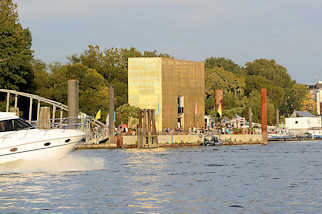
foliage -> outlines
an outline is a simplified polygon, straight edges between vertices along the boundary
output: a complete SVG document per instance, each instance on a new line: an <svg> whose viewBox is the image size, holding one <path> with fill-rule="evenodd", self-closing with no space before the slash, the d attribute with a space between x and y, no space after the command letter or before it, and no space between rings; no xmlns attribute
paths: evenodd
<svg viewBox="0 0 322 214"><path fill-rule="evenodd" d="M108 111L108 89L105 83L103 76L101 75L93 69L91 69L79 63L70 64L64 65L57 63L49 65L50 72L48 74L44 69L41 63L37 62L33 63L34 67L35 75L35 82L38 87L37 93L41 96L61 102L67 104L67 84L69 79L75 79L79 80L79 97L80 111L87 113L87 114L95 116L96 113L100 108L102 112L102 118L104 122Z"/></svg>
<svg viewBox="0 0 322 214"><path fill-rule="evenodd" d="M137 107L131 106L129 104L125 104L121 106L117 109L116 124L117 125L119 125L123 123L128 124L130 119L134 123L139 120L138 119L139 110L141 110Z"/></svg>
<svg viewBox="0 0 322 214"><path fill-rule="evenodd" d="M316 103L313 98L314 94L310 92L305 96L305 100L304 98L302 108L299 109L302 111L306 111L311 113L315 115L317 114Z"/></svg>
<svg viewBox="0 0 322 214"><path fill-rule="evenodd" d="M253 116L253 118L252 116L253 122L260 123L261 121L261 93L257 91L253 91L248 98L247 103L244 109L243 108L242 116L248 119L249 119L248 111L249 107L251 107ZM271 101L269 97L267 99L267 120L268 124L274 124L276 121L276 111L274 105Z"/></svg>
<svg viewBox="0 0 322 214"><path fill-rule="evenodd" d="M25 91L31 91L32 87L33 74L31 64L30 62L32 58L31 44L31 34L29 30L22 27L18 20L17 5L11 0L2 0L0 3L0 88L12 89L16 90Z"/></svg>
<svg viewBox="0 0 322 214"><path fill-rule="evenodd" d="M232 60L221 57L210 57L205 59L205 66L206 70L212 69L212 68L216 67L221 68L227 71L234 72L232 73L237 73L241 71L242 70L240 66L233 62Z"/></svg>
<svg viewBox="0 0 322 214"><path fill-rule="evenodd" d="M230 59L210 57L205 60L206 74L205 73L206 113L209 114L213 114L214 98L214 93L216 89L223 89L224 94L223 105L224 110L223 113L224 116L231 117L235 114L241 114L247 118L248 118L248 107L251 106L253 110L254 121L259 122L260 120L260 108L261 104L260 99L260 92L261 88L267 88L268 104L268 123L273 124L275 120L276 109L279 109L282 117L288 116L290 114L296 109L301 109L305 97L307 92L305 86L292 81L285 67L277 64L274 60L260 59L255 60L252 62L247 62L244 67L240 67Z"/></svg>

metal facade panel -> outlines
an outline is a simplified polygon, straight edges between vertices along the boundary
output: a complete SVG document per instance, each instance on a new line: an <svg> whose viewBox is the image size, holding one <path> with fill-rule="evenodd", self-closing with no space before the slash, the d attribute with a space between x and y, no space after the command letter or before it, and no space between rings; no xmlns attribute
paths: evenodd
<svg viewBox="0 0 322 214"><path fill-rule="evenodd" d="M161 76L161 58L156 57L152 57L147 58L143 57L137 58L128 58L128 85L129 105L136 106L142 109L154 109L157 111L159 105L159 114L156 115L156 126L157 130L162 130L162 99Z"/></svg>
<svg viewBox="0 0 322 214"><path fill-rule="evenodd" d="M182 60L178 60L166 58L162 58L162 77L163 115L162 122L163 129L168 128L173 129L177 127L177 119L178 115L177 108L177 100L178 96L184 96L184 130L187 130L191 127L204 128L204 113L205 109L204 102L204 64L201 62L197 62ZM196 109L196 115L194 114Z"/></svg>
<svg viewBox="0 0 322 214"><path fill-rule="evenodd" d="M204 128L204 113L205 109L204 98L204 89L205 85L204 78L204 64L201 62L197 62L182 60L178 60L166 58L129 58L128 77L128 86L129 104L135 106L142 108L160 110L156 117L156 125L157 131L161 131L167 128L173 129L177 127L178 107L177 100L178 96L184 96L184 129L187 130L191 127Z"/></svg>

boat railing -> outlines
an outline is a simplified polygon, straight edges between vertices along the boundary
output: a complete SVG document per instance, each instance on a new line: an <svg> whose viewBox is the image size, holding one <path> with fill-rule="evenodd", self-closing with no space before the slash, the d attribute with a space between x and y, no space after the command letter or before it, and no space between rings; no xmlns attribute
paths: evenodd
<svg viewBox="0 0 322 214"><path fill-rule="evenodd" d="M86 116L87 117L77 118L68 118L70 117L52 119L44 121L40 120L36 121L32 121L31 123L35 128L44 129L77 129L83 131L86 135L86 142L84 143L98 143L103 140L107 139L108 135L108 130L105 124L101 122L96 120L92 117Z"/></svg>

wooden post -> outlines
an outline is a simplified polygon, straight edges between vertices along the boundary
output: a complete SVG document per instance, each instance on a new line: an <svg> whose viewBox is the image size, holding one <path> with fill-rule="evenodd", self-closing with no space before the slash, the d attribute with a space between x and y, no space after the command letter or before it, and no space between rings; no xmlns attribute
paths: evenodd
<svg viewBox="0 0 322 214"><path fill-rule="evenodd" d="M276 109L276 125L278 128L279 124L279 109Z"/></svg>
<svg viewBox="0 0 322 214"><path fill-rule="evenodd" d="M29 111L29 122L33 121L32 120L32 108L33 98L30 98L30 102Z"/></svg>
<svg viewBox="0 0 322 214"><path fill-rule="evenodd" d="M261 91L261 112L262 128L262 132L263 144L266 145L267 143L267 101L266 92L266 88L262 88Z"/></svg>
<svg viewBox="0 0 322 214"><path fill-rule="evenodd" d="M109 131L110 137L112 140L113 142L115 128L114 123L115 118L114 117L114 89L110 84L109 91Z"/></svg>
<svg viewBox="0 0 322 214"><path fill-rule="evenodd" d="M156 122L155 124L156 120L155 115L155 110L152 110L152 126L153 142L154 144L158 145L158 140L156 128Z"/></svg>
<svg viewBox="0 0 322 214"><path fill-rule="evenodd" d="M151 118L152 114L151 109L149 109L147 110L148 122L148 144L149 148L151 148L152 140L151 135L152 125L151 127L152 116Z"/></svg>
<svg viewBox="0 0 322 214"><path fill-rule="evenodd" d="M71 126L71 128L76 128L76 125L79 112L79 91L78 80L68 80L68 104L69 112L68 110L69 123Z"/></svg>
<svg viewBox="0 0 322 214"><path fill-rule="evenodd" d="M6 108L6 112L9 112L10 100L10 94L11 93L7 92L7 99Z"/></svg>
<svg viewBox="0 0 322 214"><path fill-rule="evenodd" d="M137 130L137 142L138 142L137 146L138 148L142 148L143 142L142 133L143 135L142 130L142 118L143 120L142 115L143 117L142 113L143 114L142 110L139 110L138 118L139 116L139 118Z"/></svg>
<svg viewBox="0 0 322 214"><path fill-rule="evenodd" d="M143 137L143 141L144 142L143 145L144 143L144 147L147 142L146 136L147 128L147 111L145 108L143 111L143 135L142 133Z"/></svg>
<svg viewBox="0 0 322 214"><path fill-rule="evenodd" d="M249 109L249 128L252 129L252 110L250 106Z"/></svg>
<svg viewBox="0 0 322 214"><path fill-rule="evenodd" d="M40 113L40 100L38 100L37 107L37 121L39 121Z"/></svg>
<svg viewBox="0 0 322 214"><path fill-rule="evenodd" d="M41 129L49 129L50 127L50 108L48 107L41 107L40 112L40 116L38 128Z"/></svg>

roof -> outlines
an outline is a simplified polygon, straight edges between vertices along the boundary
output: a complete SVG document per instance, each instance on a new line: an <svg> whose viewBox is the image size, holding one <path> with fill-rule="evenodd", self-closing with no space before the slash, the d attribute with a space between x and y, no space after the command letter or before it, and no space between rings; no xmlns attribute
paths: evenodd
<svg viewBox="0 0 322 214"><path fill-rule="evenodd" d="M311 112L299 111L295 111L295 115L293 116L300 117L316 117L310 113Z"/></svg>

